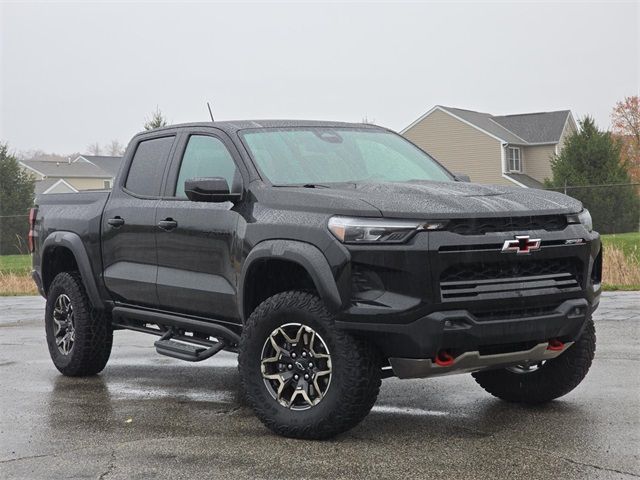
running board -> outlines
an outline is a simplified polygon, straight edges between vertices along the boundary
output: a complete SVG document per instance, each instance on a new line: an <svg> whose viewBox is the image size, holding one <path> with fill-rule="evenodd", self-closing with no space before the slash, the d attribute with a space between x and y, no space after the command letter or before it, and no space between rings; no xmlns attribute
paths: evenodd
<svg viewBox="0 0 640 480"><path fill-rule="evenodd" d="M224 341L217 342L208 348L201 346L179 342L169 339L165 339L164 338L154 342L157 353L163 355L191 362L197 362L205 360L211 357L223 349L226 345Z"/></svg>
<svg viewBox="0 0 640 480"><path fill-rule="evenodd" d="M164 330L175 328L190 332L195 332L214 337L219 340L224 341L226 347L235 348L240 342L240 338L238 334L226 327L217 323L190 318L168 313L121 306L116 306L112 311L113 323L116 327L157 334L164 335ZM151 324L163 327L160 331L149 329L143 324ZM137 322L132 324L130 321Z"/></svg>

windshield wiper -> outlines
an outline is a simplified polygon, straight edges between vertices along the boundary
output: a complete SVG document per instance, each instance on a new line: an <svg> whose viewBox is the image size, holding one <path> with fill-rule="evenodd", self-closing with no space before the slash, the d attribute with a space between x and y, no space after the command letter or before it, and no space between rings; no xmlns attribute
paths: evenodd
<svg viewBox="0 0 640 480"><path fill-rule="evenodd" d="M280 187L299 188L332 188L331 186L322 184L314 183L307 183L303 184L288 184L272 185L275 187Z"/></svg>

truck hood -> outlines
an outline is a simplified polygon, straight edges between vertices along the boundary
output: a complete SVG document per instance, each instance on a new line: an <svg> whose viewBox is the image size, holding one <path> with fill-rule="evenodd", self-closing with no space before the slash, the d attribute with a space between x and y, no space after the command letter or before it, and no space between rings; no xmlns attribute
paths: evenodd
<svg viewBox="0 0 640 480"><path fill-rule="evenodd" d="M581 202L560 193L535 189L493 185L483 185L460 182L438 182L422 181L409 183L330 184L330 188L278 187L269 188L271 195L266 196L280 204L284 201L289 209L311 210L316 211L323 210L335 213L371 216L375 212L385 217L406 218L429 218L501 217L508 216L562 214L579 212L582 208Z"/></svg>

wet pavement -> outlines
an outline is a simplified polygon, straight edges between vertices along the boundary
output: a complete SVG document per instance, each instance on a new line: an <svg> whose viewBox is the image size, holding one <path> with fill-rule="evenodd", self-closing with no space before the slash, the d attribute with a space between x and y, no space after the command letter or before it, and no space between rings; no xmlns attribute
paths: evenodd
<svg viewBox="0 0 640 480"><path fill-rule="evenodd" d="M152 337L134 332L116 332L110 363L100 376L83 379L64 378L51 364L44 339L43 300L35 297L0 298L0 478L99 478L103 479L180 478L325 478L558 479L619 479L640 477L640 293L606 293L596 317L598 341L595 363L585 381L570 394L544 407L523 407L504 403L489 396L467 375L425 380L385 380L375 408L357 428L326 443L279 438L265 429L239 398L235 356L226 352L200 364L192 364L156 355Z"/></svg>

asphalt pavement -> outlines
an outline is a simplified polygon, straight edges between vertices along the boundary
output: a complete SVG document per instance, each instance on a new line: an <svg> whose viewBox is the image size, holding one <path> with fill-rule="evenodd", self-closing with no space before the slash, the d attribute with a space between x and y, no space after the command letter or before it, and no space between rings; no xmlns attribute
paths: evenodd
<svg viewBox="0 0 640 480"><path fill-rule="evenodd" d="M81 379L62 377L51 363L44 339L43 300L37 297L0 297L0 478L51 479L57 478L132 479L155 478L187 479L204 478L334 479L339 478L527 479L620 479L640 477L640 293L606 293L595 318L598 339L596 358L587 378L574 392L543 407L524 407L501 402L486 393L467 375L421 380L385 379L375 409L357 428L330 441L319 442L285 439L268 432L243 403L239 393L235 355L224 353L197 365L157 355L153 347L154 337L127 331L116 332L110 361L102 375Z"/></svg>

